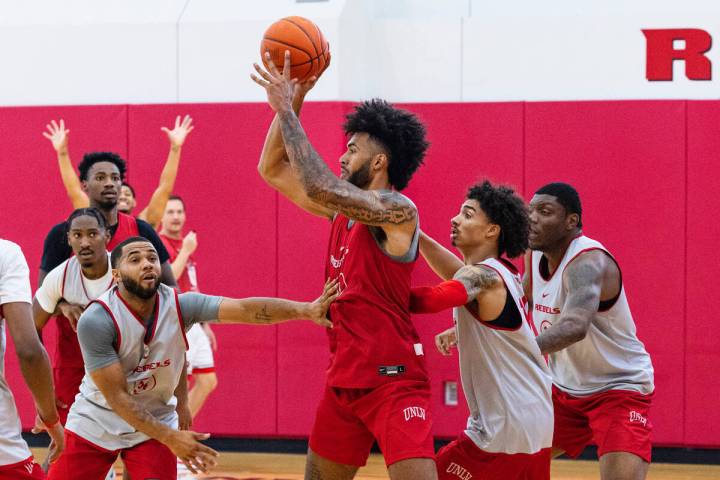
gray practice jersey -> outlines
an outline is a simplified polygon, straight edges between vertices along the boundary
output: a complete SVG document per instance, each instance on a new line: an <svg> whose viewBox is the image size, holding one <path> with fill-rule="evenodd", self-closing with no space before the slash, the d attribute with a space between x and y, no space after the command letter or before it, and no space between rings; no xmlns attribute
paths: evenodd
<svg viewBox="0 0 720 480"><path fill-rule="evenodd" d="M109 450L116 450L131 447L149 439L147 435L136 430L112 410L88 373L118 361L126 376L128 393L159 421L173 428L177 428L176 400L174 393L181 375L185 374L184 364L186 347L185 330L196 321L216 320L220 299L199 294L177 294L173 289L160 284L151 329L147 331L145 322L134 314L127 305L115 287L104 294L83 313L78 324L78 336L86 367L86 374L68 416L66 428L94 444ZM114 332L108 332L108 321Z"/></svg>

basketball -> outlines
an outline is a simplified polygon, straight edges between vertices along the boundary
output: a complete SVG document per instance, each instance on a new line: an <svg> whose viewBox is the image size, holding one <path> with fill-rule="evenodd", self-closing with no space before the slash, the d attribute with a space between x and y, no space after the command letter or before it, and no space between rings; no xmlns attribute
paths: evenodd
<svg viewBox="0 0 720 480"><path fill-rule="evenodd" d="M291 70L291 77L296 78L302 82L314 75L319 77L329 64L330 60L329 45L322 33L315 23L303 17L291 16L280 19L268 27L263 36L260 52L263 63L267 69L268 67L264 52L270 52L271 58L279 70L283 69L284 55L285 50L290 50Z"/></svg>

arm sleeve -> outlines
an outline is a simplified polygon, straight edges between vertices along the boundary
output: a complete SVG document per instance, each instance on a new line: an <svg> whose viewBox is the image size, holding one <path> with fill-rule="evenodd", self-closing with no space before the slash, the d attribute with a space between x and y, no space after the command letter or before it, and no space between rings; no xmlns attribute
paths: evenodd
<svg viewBox="0 0 720 480"><path fill-rule="evenodd" d="M159 259L161 264L165 263L170 258L166 248L158 235L151 225L144 221L139 219L136 219L139 235L147 239L152 243L158 253Z"/></svg>
<svg viewBox="0 0 720 480"><path fill-rule="evenodd" d="M54 226L45 238L40 268L45 272L49 272L66 260L72 255L72 251L67 242L65 227L65 221Z"/></svg>
<svg viewBox="0 0 720 480"><path fill-rule="evenodd" d="M77 328L77 335L86 369L92 371L102 368L119 361L118 355L115 349L117 342L117 332L113 320L105 309L97 303L92 303L80 317Z"/></svg>
<svg viewBox="0 0 720 480"><path fill-rule="evenodd" d="M29 269L25 258L20 247L15 243L7 241L0 241L0 305L7 303L21 302L26 303L31 303L32 298L29 279Z"/></svg>
<svg viewBox="0 0 720 480"><path fill-rule="evenodd" d="M468 299L468 294L464 285L460 282L456 280L450 280L441 283L433 287L415 287L411 288L410 309L411 313L436 313L446 309L461 306L466 304Z"/></svg>
<svg viewBox="0 0 720 480"><path fill-rule="evenodd" d="M193 292L178 295L181 312L180 312L186 331L195 323L217 321L218 317L219 307L223 297L206 295Z"/></svg>
<svg viewBox="0 0 720 480"><path fill-rule="evenodd" d="M58 303L62 297L62 284L65 271L65 262L48 273L43 282L36 292L35 297L38 303L43 310L48 313L53 313Z"/></svg>

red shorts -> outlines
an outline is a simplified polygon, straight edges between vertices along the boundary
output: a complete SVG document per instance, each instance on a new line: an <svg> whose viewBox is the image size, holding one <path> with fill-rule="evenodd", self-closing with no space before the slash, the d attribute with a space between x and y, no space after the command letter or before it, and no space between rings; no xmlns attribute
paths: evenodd
<svg viewBox="0 0 720 480"><path fill-rule="evenodd" d="M24 461L8 465L0 466L0 480L44 480L46 477L39 464L35 463L32 456Z"/></svg>
<svg viewBox="0 0 720 480"><path fill-rule="evenodd" d="M387 466L402 460L414 458L434 458L433 438L431 433L432 421L430 413L431 398L429 382L400 379L372 389L346 389L327 386L317 410L315 421L309 441L311 450L321 456L336 463L364 467L375 439L383 454Z"/></svg>
<svg viewBox="0 0 720 480"><path fill-rule="evenodd" d="M68 407L62 408L58 405L58 411L61 423L65 425L70 406L74 403L75 397L79 391L79 388L85 373L84 368L61 367L53 369L53 377L55 388L56 399Z"/></svg>
<svg viewBox="0 0 720 480"><path fill-rule="evenodd" d="M473 441L465 434L461 434L458 438L438 451L436 461L439 480L495 479L512 480L550 480L551 449L547 448L533 454L519 453L515 454L495 453L487 452L477 447Z"/></svg>
<svg viewBox="0 0 720 480"><path fill-rule="evenodd" d="M118 454L122 457L125 468L132 479L177 480L177 460L174 454L164 445L153 439L141 443L131 448L112 451L104 449L88 441L66 429L65 434L66 445L65 449L57 461L51 465L48 476L48 480L104 480L111 467L117 458Z"/></svg>
<svg viewBox="0 0 720 480"><path fill-rule="evenodd" d="M584 397L575 397L553 387L553 402L555 415L553 446L563 450L570 457L576 458L590 442L594 442L598 447L598 456L613 452L625 452L635 454L647 462L651 462L651 442L650 437L652 426L648 416L653 394L644 395L637 392L622 390L612 390Z"/></svg>

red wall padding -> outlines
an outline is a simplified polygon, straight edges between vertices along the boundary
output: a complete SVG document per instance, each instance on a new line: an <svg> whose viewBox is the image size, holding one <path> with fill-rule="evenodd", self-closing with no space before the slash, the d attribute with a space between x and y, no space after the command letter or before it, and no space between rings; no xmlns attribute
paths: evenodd
<svg viewBox="0 0 720 480"><path fill-rule="evenodd" d="M715 372L720 365L720 342L712 333L711 301L720 293L713 280L712 248L720 231L713 215L720 151L720 102L626 101L404 105L425 120L431 145L426 161L406 191L419 207L421 228L448 246L449 219L455 214L468 186L483 177L513 185L528 198L535 189L547 181L564 180L576 185L584 201L586 233L601 240L619 259L640 336L653 357L657 389L652 414L655 443L669 445L720 446L708 425L720 422ZM49 142L40 135L48 119L63 116L71 128L71 152L76 164L85 150L115 150L129 160L129 179L137 191L141 207L149 199L168 151L167 141L159 127L172 125L176 114L191 113L197 126L184 149L176 191L187 200L188 226L198 232L199 281L203 292L232 296L277 295L300 299L314 298L321 288L328 228L327 221L310 216L273 192L259 177L255 167L272 114L265 104L205 104L181 105L20 108L0 108L0 189L0 236L19 242L28 257L35 284L43 239L49 228L70 212ZM273 327L215 326L220 344L217 358L219 386L196 421L196 429L222 435L306 437L314 419L314 407L321 393L328 356L324 331L307 322L300 322ZM453 436L463 428L467 412L462 395L458 408L442 405L442 383L458 380L457 357L445 358L435 352L433 336L451 324L449 313L415 318L433 377L436 435ZM313 143L335 172L345 141L339 124L352 105L344 102L308 103L301 116ZM30 396L22 382L11 347L5 367L27 428L33 416ZM421 260L415 273L415 284L435 283L435 276Z"/></svg>

